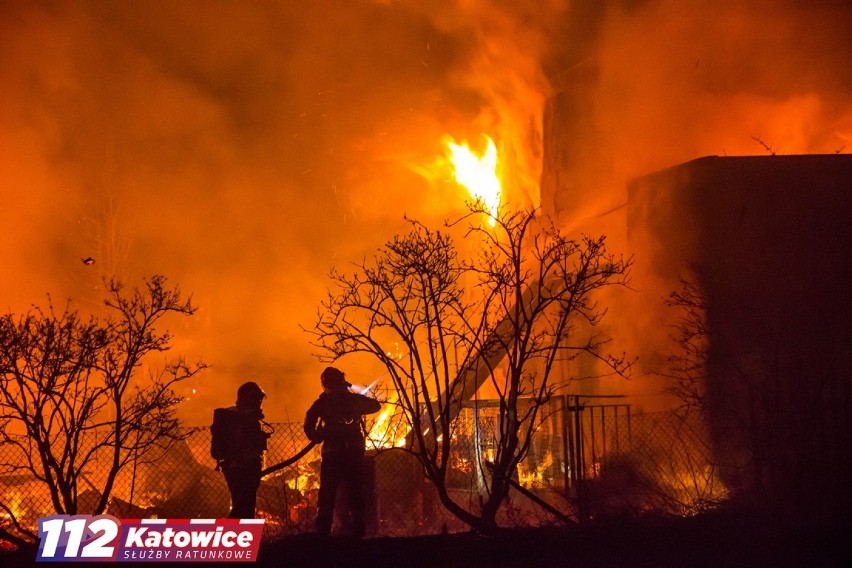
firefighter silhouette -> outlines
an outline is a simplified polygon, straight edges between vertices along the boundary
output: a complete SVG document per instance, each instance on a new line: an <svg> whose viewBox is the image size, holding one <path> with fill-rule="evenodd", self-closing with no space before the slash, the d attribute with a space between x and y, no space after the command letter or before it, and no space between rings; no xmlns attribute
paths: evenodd
<svg viewBox="0 0 852 568"><path fill-rule="evenodd" d="M217 468L222 470L230 493L231 501L231 510L227 518L255 518L256 494L260 484L260 474L268 439L271 433L263 419L261 405L266 394L256 382L247 382L238 387L236 406L215 409L213 423L211 430L212 437L211 452L212 457L217 460Z"/></svg>
<svg viewBox="0 0 852 568"><path fill-rule="evenodd" d="M333 520L336 495L339 487L345 490L353 536L359 538L365 535L365 523L363 489L363 462L365 447L364 415L378 412L382 406L379 402L366 396L352 392L343 372L333 367L328 367L321 373L321 381L324 391L307 411L304 426L305 433L312 442L323 444L321 455L320 482L316 528L317 533L325 536L330 534Z"/></svg>

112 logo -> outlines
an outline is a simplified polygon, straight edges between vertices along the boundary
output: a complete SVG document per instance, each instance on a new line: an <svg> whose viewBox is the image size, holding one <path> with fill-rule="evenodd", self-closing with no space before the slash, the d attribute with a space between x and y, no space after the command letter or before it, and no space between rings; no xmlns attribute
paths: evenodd
<svg viewBox="0 0 852 568"><path fill-rule="evenodd" d="M88 515L56 515L39 519L39 532L40 544L36 561L56 561L85 559L92 561L107 561L115 559L117 553L120 521L109 515L92 516Z"/></svg>

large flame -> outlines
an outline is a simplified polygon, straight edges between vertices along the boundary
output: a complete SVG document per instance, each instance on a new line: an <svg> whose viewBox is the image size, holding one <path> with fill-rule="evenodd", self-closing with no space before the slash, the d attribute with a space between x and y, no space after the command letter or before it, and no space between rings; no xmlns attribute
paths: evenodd
<svg viewBox="0 0 852 568"><path fill-rule="evenodd" d="M491 138L486 135L486 148L482 156L475 153L465 141L458 145L452 138L447 138L446 142L454 172L455 180L461 185L465 187L474 198L482 201L490 213L490 221L491 227L495 225L501 194L501 182L497 174L498 158L496 146Z"/></svg>

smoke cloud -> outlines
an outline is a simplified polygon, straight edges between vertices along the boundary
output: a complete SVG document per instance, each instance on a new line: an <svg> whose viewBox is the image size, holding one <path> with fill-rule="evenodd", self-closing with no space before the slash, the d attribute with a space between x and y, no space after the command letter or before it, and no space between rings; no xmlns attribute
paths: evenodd
<svg viewBox="0 0 852 568"><path fill-rule="evenodd" d="M486 133L499 142L510 200L526 205L553 199L538 192L544 157L543 121L547 99L562 92L579 104L559 137L567 147L570 200L557 213L568 226L619 204L626 179L705 154L763 153L752 135L785 153L838 151L852 138L850 9L845 2L605 2L363 1L319 2L4 2L0 9L0 222L5 229L0 244L6 268L0 287L2 307L19 313L49 293L88 310L99 303L102 276L114 274L135 285L143 275L161 273L193 295L200 312L191 322L170 321L178 352L202 356L214 369L189 386L183 411L189 423L208 423L211 406L230 404L241 381L257 380L268 390L267 413L272 420L299 419L318 390L319 364L299 325L310 326L327 286L328 269L362 259L404 227L403 213L426 221L444 219L461 208L464 196L435 165L445 133L475 143ZM371 383L380 370L365 364L346 369L355 383Z"/></svg>
<svg viewBox="0 0 852 568"><path fill-rule="evenodd" d="M565 154L561 162L565 180L559 190L569 194L559 211L560 218L569 223L599 214L623 203L625 180L705 155L756 155L848 152L852 145L852 73L844 63L852 52L852 39L846 30L852 21L852 7L843 2L691 2L687 4L668 1L640 2L622 1L587 10L585 36L577 34L582 44L553 76L554 90L563 96L561 124L557 116L553 145Z"/></svg>
<svg viewBox="0 0 852 568"><path fill-rule="evenodd" d="M703 156L793 154L848 152L852 145L852 73L843 62L852 54L852 39L847 31L852 20L852 5L839 2L622 2L588 9L582 44L551 78L556 95L549 103L545 143L545 174L542 180L543 206L558 217L562 226L571 230L608 234L610 247L636 254L638 269L651 251L635 250L636 242L626 242L626 186L629 179ZM634 284L643 296L625 303L631 310L610 313L609 322L620 350L649 353L649 345L671 345L663 318L661 299L674 290L654 287L661 283L639 279L642 270L634 270ZM645 395L652 390L650 378L612 386L614 391ZM664 360L640 361L642 369L663 368Z"/></svg>

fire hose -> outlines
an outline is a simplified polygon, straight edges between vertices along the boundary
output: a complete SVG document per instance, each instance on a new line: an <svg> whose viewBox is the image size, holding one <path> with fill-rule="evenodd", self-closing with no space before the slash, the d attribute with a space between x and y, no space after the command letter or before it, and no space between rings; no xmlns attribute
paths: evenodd
<svg viewBox="0 0 852 568"><path fill-rule="evenodd" d="M262 478L269 474L287 467L297 462L309 452L312 448L316 446L316 442L310 442L301 450L291 457L279 463L263 469L260 473L260 477Z"/></svg>

